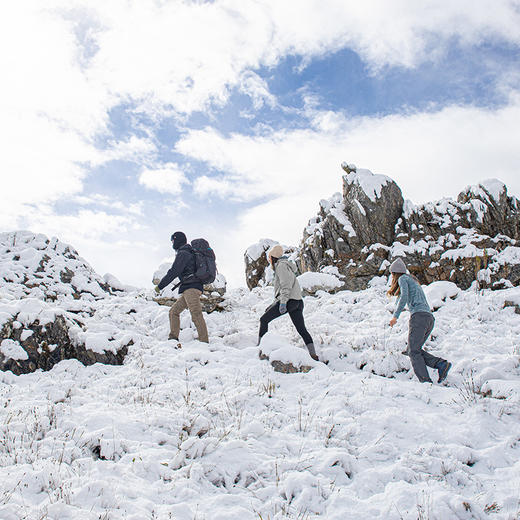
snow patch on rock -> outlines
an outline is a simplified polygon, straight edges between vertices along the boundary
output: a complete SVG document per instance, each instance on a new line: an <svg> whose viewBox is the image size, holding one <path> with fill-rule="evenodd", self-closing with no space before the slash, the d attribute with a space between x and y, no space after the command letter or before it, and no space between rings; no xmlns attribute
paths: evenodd
<svg viewBox="0 0 520 520"><path fill-rule="evenodd" d="M359 169L344 176L345 179L348 184L357 184L364 192L371 201L376 202L377 199L381 197L381 193L384 186L391 182L393 182L391 178L384 175L374 174L369 169Z"/></svg>

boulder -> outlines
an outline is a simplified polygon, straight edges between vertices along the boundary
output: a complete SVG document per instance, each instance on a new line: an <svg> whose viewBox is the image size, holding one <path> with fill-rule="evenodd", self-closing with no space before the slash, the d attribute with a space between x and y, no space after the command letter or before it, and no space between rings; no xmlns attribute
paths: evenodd
<svg viewBox="0 0 520 520"><path fill-rule="evenodd" d="M374 175L368 170L358 170L355 166L344 163L342 167L346 173L343 177L343 192L335 194L331 199L321 201L319 215L311 220L305 229L301 248L300 263L302 272L322 272L325 267L335 267L344 277L343 289L360 290L366 288L371 279L383 273L386 268L389 249L394 237L395 226L403 211L403 201L401 190L393 180L383 175Z"/></svg>
<svg viewBox="0 0 520 520"><path fill-rule="evenodd" d="M16 298L33 297L48 301L55 301L59 298L64 297L99 299L123 290L123 288L116 289L99 276L85 260L81 258L75 249L54 237L50 239L42 234L37 234L26 231L18 231L7 233L0 233L0 283L5 291Z"/></svg>
<svg viewBox="0 0 520 520"><path fill-rule="evenodd" d="M57 363L66 359L76 359L86 365L91 365L97 362L106 364L121 365L128 351L128 347L133 344L132 338L105 338L104 342L88 349L88 342L78 341L78 336L86 334L82 329L83 324L75 318L71 319L66 313L56 309L46 309L44 302L30 302L26 301L21 302L20 312L16 313L4 322L0 330L0 371L10 371L17 375L33 372L38 369L49 370ZM40 312L32 317L27 311L29 302L33 309L40 304Z"/></svg>
<svg viewBox="0 0 520 520"><path fill-rule="evenodd" d="M284 362L279 360L273 359L270 363L274 370L278 372L287 374L298 373L306 373L310 371L312 367L308 365L299 365L295 366L290 362Z"/></svg>
<svg viewBox="0 0 520 520"><path fill-rule="evenodd" d="M249 289L266 285L265 272L269 265L268 257L267 256L268 252L273 246L278 245L278 242L270 239L261 239L260 241L248 247L244 255L246 282Z"/></svg>
<svg viewBox="0 0 520 520"><path fill-rule="evenodd" d="M336 293L344 288L344 282L337 268L328 266L330 267L324 267L322 272L318 273L312 272L306 272L297 277L303 293L303 295L314 295L319 291L323 291L331 293Z"/></svg>
<svg viewBox="0 0 520 520"><path fill-rule="evenodd" d="M364 245L378 243L388 245L393 242L395 225L402 214L404 201L399 186L388 176L374 174L368 170L351 168L343 164L343 169L348 173L343 178L343 202L345 214L351 223L358 239L358 243Z"/></svg>
<svg viewBox="0 0 520 520"><path fill-rule="evenodd" d="M309 372L317 363L310 358L308 353L305 349L296 347L287 343L284 339L269 331L262 339L259 349L259 358L263 360L268 360L275 371L288 374L291 373Z"/></svg>
<svg viewBox="0 0 520 520"><path fill-rule="evenodd" d="M100 320L95 319L96 309L103 305L104 300L125 294L128 288L111 275L100 277L85 260L81 258L75 249L55 238L49 239L45 235L22 231L0 234L0 370L9 370L16 374L28 373L38 369L48 370L63 359L76 359L87 365L95 363L122 364L129 347L133 342L132 338L116 327L110 328Z"/></svg>

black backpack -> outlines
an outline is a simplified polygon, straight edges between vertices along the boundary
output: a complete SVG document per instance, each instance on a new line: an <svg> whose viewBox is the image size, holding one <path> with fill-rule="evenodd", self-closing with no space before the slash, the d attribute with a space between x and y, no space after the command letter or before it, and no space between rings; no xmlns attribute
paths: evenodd
<svg viewBox="0 0 520 520"><path fill-rule="evenodd" d="M216 257L213 250L205 239L200 238L192 240L191 245L195 258L195 270L194 277L205 285L214 282L217 273L216 262Z"/></svg>

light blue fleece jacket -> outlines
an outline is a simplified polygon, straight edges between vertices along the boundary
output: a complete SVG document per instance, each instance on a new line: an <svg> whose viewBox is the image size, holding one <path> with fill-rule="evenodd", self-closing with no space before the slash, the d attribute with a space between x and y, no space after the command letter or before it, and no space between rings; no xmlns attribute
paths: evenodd
<svg viewBox="0 0 520 520"><path fill-rule="evenodd" d="M412 315L418 312L426 312L431 313L430 308L423 290L419 283L417 283L411 276L404 274L399 278L400 296L397 302L397 307L394 313L394 316L397 320L407 304L410 312L411 316Z"/></svg>

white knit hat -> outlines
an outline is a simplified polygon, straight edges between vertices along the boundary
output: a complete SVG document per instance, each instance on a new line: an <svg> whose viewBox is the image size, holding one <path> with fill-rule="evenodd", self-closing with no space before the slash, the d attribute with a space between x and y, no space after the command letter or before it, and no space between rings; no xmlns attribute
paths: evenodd
<svg viewBox="0 0 520 520"><path fill-rule="evenodd" d="M390 268L390 272L393 273L401 273L403 274L407 272L407 268L404 262L401 258L397 258L391 265Z"/></svg>
<svg viewBox="0 0 520 520"><path fill-rule="evenodd" d="M268 256L272 258L279 258L283 256L283 251L284 253L282 246L278 244L278 245L273 246L269 252L269 254Z"/></svg>

